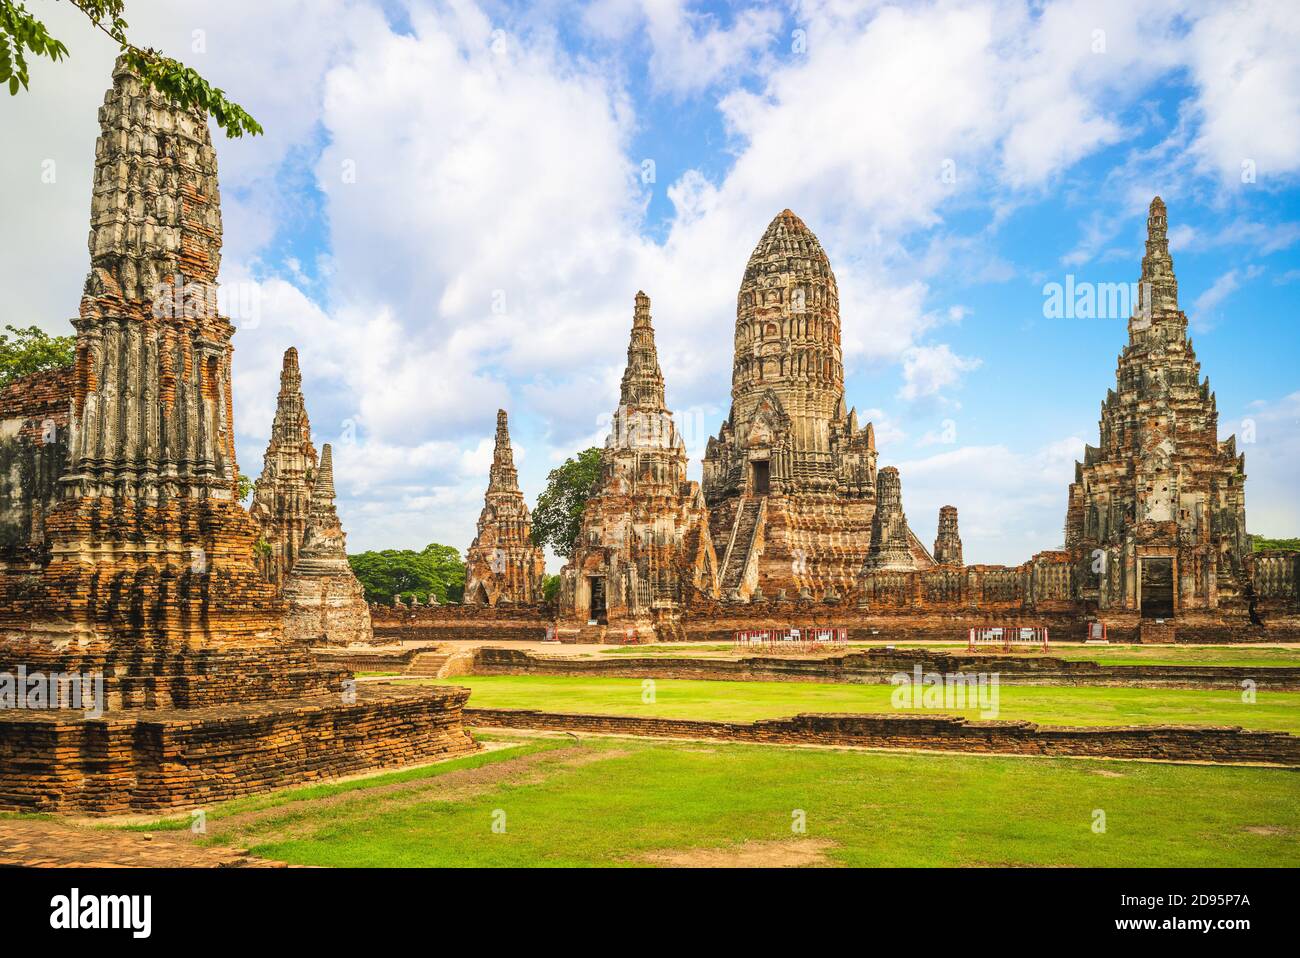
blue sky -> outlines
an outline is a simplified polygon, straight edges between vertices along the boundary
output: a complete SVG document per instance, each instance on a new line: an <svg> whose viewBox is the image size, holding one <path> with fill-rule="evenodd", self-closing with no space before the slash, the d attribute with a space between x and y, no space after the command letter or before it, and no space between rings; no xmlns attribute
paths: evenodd
<svg viewBox="0 0 1300 958"><path fill-rule="evenodd" d="M1300 535L1300 383L1295 308L1300 282L1300 9L1289 3L1059 2L704 4L651 0L516 5L339 0L163 4L138 0L131 19L140 36L194 64L264 122L266 137L218 142L226 227L222 278L236 305L236 437L243 472L259 472L283 348L298 345L317 442L335 442L341 511L353 549L468 543L482 502L496 407L509 409L524 490L533 501L556 463L600 439L615 403L635 290L650 293L669 398L695 458L727 412L735 293L747 258L768 220L789 206L822 238L840 282L848 400L876 424L882 464L900 465L908 520L923 540L933 539L939 504L958 505L968 561L1015 563L1061 542L1067 484L1113 378L1127 318L1047 318L1044 284L1136 282L1150 198L1166 199L1181 302L1219 405L1222 436L1245 433L1249 528L1268 535ZM65 330L86 271L85 236L95 119L113 54L58 4L45 4L50 27L73 49L69 65L33 70L33 92L0 106L0 123L17 134L0 162L6 204L32 233L6 231L0 276L20 321ZM45 159L58 160L58 183L35 185Z"/></svg>

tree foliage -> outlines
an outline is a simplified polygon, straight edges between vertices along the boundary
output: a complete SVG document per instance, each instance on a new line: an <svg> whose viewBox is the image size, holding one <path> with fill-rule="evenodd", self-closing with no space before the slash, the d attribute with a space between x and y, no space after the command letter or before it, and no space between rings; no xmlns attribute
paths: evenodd
<svg viewBox="0 0 1300 958"><path fill-rule="evenodd" d="M539 547L549 545L558 556L565 559L570 558L580 532L582 513L587 501L593 493L601 475L601 449L592 446L550 472L546 488L541 495L532 514L532 538Z"/></svg>
<svg viewBox="0 0 1300 958"><path fill-rule="evenodd" d="M1266 550L1295 550L1300 551L1300 538L1285 538L1275 539L1252 535L1252 550L1256 552Z"/></svg>
<svg viewBox="0 0 1300 958"><path fill-rule="evenodd" d="M546 575L543 582L543 600L548 603L552 603L556 601L559 595L562 581L560 575Z"/></svg>
<svg viewBox="0 0 1300 958"><path fill-rule="evenodd" d="M246 501L253 491L254 485L254 481L246 475L239 473L237 477L237 491L238 501L242 502Z"/></svg>
<svg viewBox="0 0 1300 958"><path fill-rule="evenodd" d="M38 327L19 328L6 324L4 333L0 333L0 386L6 385L15 379L34 373L71 365L75 360L75 336L50 336Z"/></svg>
<svg viewBox="0 0 1300 958"><path fill-rule="evenodd" d="M127 33L129 26L124 18L125 0L69 0L70 4L83 13L93 26L117 43L128 64L141 78L144 84L157 89L181 107L200 109L213 118L230 138L240 137L245 133L256 135L264 132L259 123L236 103L228 99L222 89L213 87L196 71L155 49L139 47L130 42ZM44 24L34 17L19 0L0 0L0 84L7 84L11 96L29 88L28 53L57 62L69 55L67 46L49 34Z"/></svg>
<svg viewBox="0 0 1300 958"><path fill-rule="evenodd" d="M367 601L390 605L397 594L406 599L416 598L425 603L432 594L439 602L460 601L463 597L465 578L465 565L458 550L450 546L432 543L419 552L408 550L388 550L364 552L348 556L351 567L364 588Z"/></svg>

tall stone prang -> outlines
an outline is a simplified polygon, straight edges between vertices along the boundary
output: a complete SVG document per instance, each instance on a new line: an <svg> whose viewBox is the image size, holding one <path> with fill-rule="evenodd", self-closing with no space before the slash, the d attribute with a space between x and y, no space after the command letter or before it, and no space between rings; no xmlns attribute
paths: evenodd
<svg viewBox="0 0 1300 958"><path fill-rule="evenodd" d="M885 467L879 470L877 478L876 507L873 517L869 552L865 567L869 571L911 571L917 567L911 551L911 538L901 500L901 482L898 470L894 467Z"/></svg>
<svg viewBox="0 0 1300 958"><path fill-rule="evenodd" d="M336 508L331 445L327 443L322 448L318 473L315 480L301 548L285 583L283 594L288 610L285 620L285 634L288 639L344 645L373 642L373 630L363 588L348 562L346 551L346 538Z"/></svg>
<svg viewBox="0 0 1300 958"><path fill-rule="evenodd" d="M477 534L468 551L464 600L466 604L494 606L503 602L509 604L534 604L542 601L545 561L542 550L532 541L530 513L518 484L518 475L514 464L506 410L498 410L493 461L484 506L477 524Z"/></svg>
<svg viewBox="0 0 1300 958"><path fill-rule="evenodd" d="M282 605L253 562L258 528L237 500L231 394L232 323L217 310L216 286L221 240L216 161L205 115L176 106L119 61L99 115L90 232L91 267L77 320L75 368L26 378L0 393L0 454L36 472L15 482L9 469L0 482L0 673L60 676L60 694L38 706L0 709L0 808L121 814L217 801L305 781L430 760L475 749L460 714L469 691L351 685L349 671L323 664L305 644L284 638Z"/></svg>
<svg viewBox="0 0 1300 958"><path fill-rule="evenodd" d="M302 391L302 379L296 347L289 347L284 354L276 409L261 475L255 483L250 512L262 533L257 546L257 562L265 578L278 589L282 588L295 561L306 529L317 465L317 454L311 439L311 431Z"/></svg>
<svg viewBox="0 0 1300 958"><path fill-rule="evenodd" d="M958 511L955 506L946 505L941 507L939 514L938 530L933 553L935 562L942 565L963 565L962 543L958 532Z"/></svg>
<svg viewBox="0 0 1300 958"><path fill-rule="evenodd" d="M852 589L866 559L875 502L878 457L872 424L861 425L845 399L838 290L830 261L817 238L798 216L786 209L772 220L748 261L737 297L731 411L716 437L709 439L703 465L703 490L708 503L715 550L721 558L723 595L747 598L757 586L768 596L779 591L820 593ZM914 559L921 567L933 564L927 549L909 532Z"/></svg>
<svg viewBox="0 0 1300 958"><path fill-rule="evenodd" d="M681 613L693 593L717 596L717 562L708 531L708 512L698 483L688 481L685 444L666 405L664 379L659 365L648 295L638 291L619 401L602 454L600 482L584 509L580 533L572 558L562 572L560 631L596 638L607 635L623 642L630 631L636 639L679 637Z"/></svg>
<svg viewBox="0 0 1300 958"><path fill-rule="evenodd" d="M1183 311L1179 308L1177 284L1168 245L1166 204L1157 196L1150 204L1137 305L1128 323L1128 342L1119 356L1115 389L1109 391L1101 409L1099 447L1087 446L1069 491L1065 542L1075 564L1078 597L1101 610L1136 612L1147 618L1170 618L1187 612L1237 605L1246 585L1250 546L1246 532L1244 498L1244 456L1237 453L1235 436L1219 441L1216 401L1207 378L1202 380Z"/></svg>
<svg viewBox="0 0 1300 958"><path fill-rule="evenodd" d="M257 529L236 500L237 469L233 443L231 373L233 324L217 311L217 281L222 236L215 154L204 117L172 106L159 92L145 89L121 59L99 114L89 242L91 264L75 325L77 333L66 468L60 480L60 501L45 519L51 558L43 573L44 595L33 613L32 635L83 645L146 641L176 646L277 641L280 636L280 607L251 560Z"/></svg>

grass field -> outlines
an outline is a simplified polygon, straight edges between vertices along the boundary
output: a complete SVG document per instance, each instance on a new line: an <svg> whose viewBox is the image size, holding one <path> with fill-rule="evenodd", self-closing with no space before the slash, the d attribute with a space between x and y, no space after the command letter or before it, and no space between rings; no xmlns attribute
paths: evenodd
<svg viewBox="0 0 1300 958"><path fill-rule="evenodd" d="M1103 665L1196 665L1300 667L1300 649L1292 647L1219 646L1207 645L1170 646L1134 645L1074 646L1053 646L1046 655L1073 661L1093 661ZM601 654L639 656L692 657L703 654L711 656L734 651L733 645L713 644L661 644L636 646L617 646L599 650ZM945 652L966 651L966 643L917 643L897 642L892 644L897 648L919 648ZM848 649L855 651L882 647L885 642L853 643ZM1018 656L1031 657L1027 652L1017 652Z"/></svg>
<svg viewBox="0 0 1300 958"><path fill-rule="evenodd" d="M207 810L208 842L234 843L262 856L298 864L332 866L577 866L698 864L1208 866L1300 866L1300 779L1291 771L1078 760L920 755L613 739L532 738L504 750L410 772L241 800ZM791 828L801 814L807 827L801 835ZM188 828L189 817L172 820L176 828ZM1093 830L1103 813L1105 832Z"/></svg>
<svg viewBox="0 0 1300 958"><path fill-rule="evenodd" d="M789 716L802 712L891 712L894 686L779 682L740 682L655 679L653 701L643 702L644 680L636 678L540 676L462 676L444 680L428 680L472 688L469 706L491 708L534 708L543 710L740 721ZM996 719L1025 720L1057 725L1195 724L1226 725L1300 733L1300 692L1258 692L1255 704L1243 703L1240 691L1127 688L1017 686L1001 684ZM936 711L979 719L979 709L944 709Z"/></svg>

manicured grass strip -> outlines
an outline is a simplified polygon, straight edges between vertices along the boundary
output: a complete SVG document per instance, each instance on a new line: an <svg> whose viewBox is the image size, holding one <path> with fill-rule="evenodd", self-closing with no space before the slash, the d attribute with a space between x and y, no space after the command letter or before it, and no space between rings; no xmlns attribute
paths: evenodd
<svg viewBox="0 0 1300 958"><path fill-rule="evenodd" d="M204 810L208 820L218 820L238 814L307 802L375 787L438 777L462 769L470 769L509 760L528 754L563 747L563 742L551 740L531 740L488 752L480 752L452 760L342 782L326 783L247 797L216 804ZM179 817L169 817L146 823L123 825L104 824L95 827L147 832L189 829L193 817L187 814ZM499 740L503 737L476 734L475 738L481 741Z"/></svg>
<svg viewBox="0 0 1300 958"><path fill-rule="evenodd" d="M537 709L547 711L650 716L748 722L764 718L786 717L802 712L895 712L891 699L896 688L887 684L872 685L549 676L459 676L444 682L472 688L469 707ZM1044 687L1001 684L997 713L986 718L1035 721L1041 724L1091 726L1168 724L1225 725L1300 733L1300 692L1257 691L1255 704L1243 703L1241 691L1089 687ZM979 708L945 708L932 711L981 718Z"/></svg>
<svg viewBox="0 0 1300 958"><path fill-rule="evenodd" d="M1227 645L1167 646L1118 645L1087 647L1089 646L1053 646L1045 656L1075 661L1092 661L1102 665L1195 665L1300 667L1300 649L1284 647L1247 647ZM679 658L689 658L705 653L731 652L735 648L730 645L661 644L640 646L616 646L599 650L601 654ZM877 642L852 643L847 651L859 651L891 645L899 649L920 649L947 653L967 651L966 643ZM739 652L744 656L760 656L766 654L761 648ZM1045 653L1019 651L1012 653L1017 657L1031 658Z"/></svg>
<svg viewBox="0 0 1300 958"><path fill-rule="evenodd" d="M544 781L496 787L473 797L377 811L361 802L331 808L312 822L309 807L277 837L275 822L259 823L269 839L251 848L256 855L302 864L328 866L612 866L645 864L651 855L761 843L821 842L827 864L866 866L1278 866L1300 866L1300 780L1293 771L1076 760L891 754L757 746L584 739L580 748L594 760L547 765ZM801 812L807 833L793 834L792 823ZM1105 832L1094 831L1098 811L1104 814Z"/></svg>

